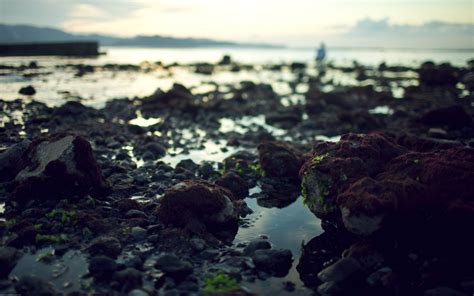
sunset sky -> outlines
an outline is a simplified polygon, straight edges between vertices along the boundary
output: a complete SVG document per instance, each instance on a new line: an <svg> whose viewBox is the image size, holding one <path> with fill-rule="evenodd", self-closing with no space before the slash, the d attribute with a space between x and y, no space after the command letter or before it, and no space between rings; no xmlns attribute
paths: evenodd
<svg viewBox="0 0 474 296"><path fill-rule="evenodd" d="M416 30L421 32L437 34L433 28L433 20L444 25L448 24L449 28L437 26L436 30L453 34L463 32L467 44L474 42L470 33L474 33L474 0L285 0L137 0L87 0L83 1L63 0L0 0L0 22L10 24L30 24L60 28L70 32L83 33L104 33L122 36L131 36L141 34L151 35L156 34L183 37L200 37L240 41L259 41L303 46L308 44L314 44L315 40L332 39L361 29L370 35L371 30L389 30L392 34L399 35Z"/></svg>

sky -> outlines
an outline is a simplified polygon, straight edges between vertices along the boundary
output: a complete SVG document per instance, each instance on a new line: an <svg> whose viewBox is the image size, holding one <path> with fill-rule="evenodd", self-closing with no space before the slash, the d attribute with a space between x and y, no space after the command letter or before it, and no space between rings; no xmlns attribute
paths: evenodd
<svg viewBox="0 0 474 296"><path fill-rule="evenodd" d="M223 0L84 0L80 1L68 0L0 0L0 23L15 24L29 24L59 28L69 32L82 33L104 33L119 36L150 35L163 35L181 37L192 37L251 42L264 42L298 46L314 45L316 41L324 40L335 44L364 42L368 47L386 42L398 43L418 43L422 46L432 46L434 42L474 48L474 0Z"/></svg>

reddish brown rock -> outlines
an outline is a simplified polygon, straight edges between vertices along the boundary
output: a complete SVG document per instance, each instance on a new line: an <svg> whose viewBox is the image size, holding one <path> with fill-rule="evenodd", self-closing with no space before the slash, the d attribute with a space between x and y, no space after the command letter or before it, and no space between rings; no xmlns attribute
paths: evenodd
<svg viewBox="0 0 474 296"><path fill-rule="evenodd" d="M388 161L397 156L406 149L395 143L394 139L379 133L365 135L349 134L342 136L340 141L336 143L322 143L316 146L312 157L305 163L301 169L300 174L302 181L302 192L305 202L315 215L322 218L326 218L338 212L338 206L336 202L336 197L346 189L354 182L362 178L376 175Z"/></svg>
<svg viewBox="0 0 474 296"><path fill-rule="evenodd" d="M274 141L270 142L263 142L258 147L259 159L261 167L268 177L272 177L294 179L298 179L298 173L303 163L302 158L302 153L297 149L291 145L285 142Z"/></svg>
<svg viewBox="0 0 474 296"><path fill-rule="evenodd" d="M415 217L418 222L426 216L432 219L453 217L454 211L462 217L473 216L472 206L474 198L474 149L462 147L438 149L433 145L434 151L428 152L411 151L394 143L392 139L381 134L374 134L365 136L344 136L339 143L321 145L314 150L326 153L314 156L302 169L304 195L309 208L318 216L326 219L341 218L344 225L351 232L361 235L371 235L387 225L394 225L402 221Z"/></svg>
<svg viewBox="0 0 474 296"><path fill-rule="evenodd" d="M158 218L165 224L186 228L196 233L200 233L209 232L215 234L227 228L236 228L239 215L239 203L235 201L234 197L230 191L220 186L205 181L197 180L189 180L179 183L166 192L164 196L160 199L160 203L155 212Z"/></svg>
<svg viewBox="0 0 474 296"><path fill-rule="evenodd" d="M14 179L15 188L12 196L18 201L66 198L88 194L95 196L100 196L109 193L109 188L105 181L100 168L93 154L92 148L87 140L80 136L64 134L58 134L45 138L36 140L31 143L20 162L21 169Z"/></svg>
<svg viewBox="0 0 474 296"><path fill-rule="evenodd" d="M248 194L248 185L246 181L234 172L230 171L225 174L214 182L218 185L231 191L234 196L235 197L239 199L244 199Z"/></svg>

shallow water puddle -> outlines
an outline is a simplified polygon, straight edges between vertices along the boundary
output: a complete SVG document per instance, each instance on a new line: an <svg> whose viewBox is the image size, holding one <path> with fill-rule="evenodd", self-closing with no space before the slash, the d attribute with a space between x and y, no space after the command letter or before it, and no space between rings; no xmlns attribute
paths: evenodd
<svg viewBox="0 0 474 296"><path fill-rule="evenodd" d="M240 227L238 232L234 241L235 244L256 239L261 235L267 235L274 248L282 248L291 250L294 259L292 267L289 272L285 277L281 278L272 277L264 281L258 280L252 283L245 282L243 285L256 294L268 294L272 292L279 293L281 296L282 290L283 282L290 281L296 284L296 291L287 293L290 295L312 295L311 291L305 288L296 269L298 264L302 245L323 232L320 220L316 218L302 202L302 197L299 197L296 201L284 208L266 208L259 206L255 198L246 198L247 205L255 212L246 218L249 222L245 227ZM258 192L259 188L255 187L250 190L250 194Z"/></svg>
<svg viewBox="0 0 474 296"><path fill-rule="evenodd" d="M58 259L54 255L54 249L50 247L39 250L35 253L28 252L20 259L15 267L8 276L20 278L23 276L36 276L50 283L59 291L63 293L67 293L84 289L84 285L87 284L82 278L88 271L88 265L86 256L77 250L70 250Z"/></svg>
<svg viewBox="0 0 474 296"><path fill-rule="evenodd" d="M251 130L255 130L260 127L264 129L271 134L276 137L280 137L286 135L288 131L273 126L266 123L264 114L256 116L244 116L238 119L234 119L224 118L219 119L220 126L219 131L223 133L234 132L238 133L243 134Z"/></svg>
<svg viewBox="0 0 474 296"><path fill-rule="evenodd" d="M392 115L394 112L394 110L388 106L378 106L373 109L369 110L368 112L372 114L390 115Z"/></svg>
<svg viewBox="0 0 474 296"><path fill-rule="evenodd" d="M174 167L181 161L187 159L192 159L196 164L204 161L217 162L222 162L226 158L232 154L238 151L239 149L233 147L227 146L227 141L223 140L214 141L212 140L208 140L203 143L204 149L191 149L185 153L183 153L181 148L175 149L170 149L167 155L160 159L162 161Z"/></svg>
<svg viewBox="0 0 474 296"><path fill-rule="evenodd" d="M136 114L138 116L137 117L129 121L128 123L132 125L135 125L143 127L148 127L162 122L164 120L163 119L158 117L154 118L155 117L148 118L144 118L139 110Z"/></svg>

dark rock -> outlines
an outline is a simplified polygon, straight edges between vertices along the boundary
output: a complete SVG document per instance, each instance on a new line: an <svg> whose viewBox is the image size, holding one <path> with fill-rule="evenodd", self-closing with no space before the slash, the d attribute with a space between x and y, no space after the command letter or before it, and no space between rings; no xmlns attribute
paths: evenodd
<svg viewBox="0 0 474 296"><path fill-rule="evenodd" d="M35 140L31 144L21 160L20 171L15 178L14 198L20 201L26 201L38 197L42 199L48 199L69 198L73 195L83 195L90 194L95 197L102 196L109 193L109 187L107 185L95 158L89 142L80 136L66 135L61 135L57 134L47 138Z"/></svg>
<svg viewBox="0 0 474 296"><path fill-rule="evenodd" d="M15 266L19 256L19 252L15 248L7 247L0 247L0 279L6 278L13 269Z"/></svg>
<svg viewBox="0 0 474 296"><path fill-rule="evenodd" d="M163 157L165 154L166 156L166 148L161 145L161 144L154 142L150 143L149 143L144 146L144 150L149 152L152 153L154 158L157 159Z"/></svg>
<svg viewBox="0 0 474 296"><path fill-rule="evenodd" d="M218 185L231 191L234 196L238 199L243 199L248 196L248 185L246 181L238 175L231 171L225 174L214 182Z"/></svg>
<svg viewBox="0 0 474 296"><path fill-rule="evenodd" d="M132 238L136 241L140 241L144 240L147 236L147 231L141 227L135 226L137 227L132 227L131 232L130 234Z"/></svg>
<svg viewBox="0 0 474 296"><path fill-rule="evenodd" d="M244 248L244 255L247 256L251 256L256 250L267 249L271 249L271 245L269 241L265 239L256 239L256 240L249 241L251 242Z"/></svg>
<svg viewBox="0 0 474 296"><path fill-rule="evenodd" d="M421 122L427 125L432 126L440 127L444 126L448 126L454 128L458 128L467 127L472 125L472 117L467 113L463 107L458 105L446 107L436 109L429 111L423 115L420 119Z"/></svg>
<svg viewBox="0 0 474 296"><path fill-rule="evenodd" d="M224 55L222 59L219 63L219 65L230 65L232 62L231 56L227 55Z"/></svg>
<svg viewBox="0 0 474 296"><path fill-rule="evenodd" d="M189 262L180 260L176 255L172 254L162 254L156 259L155 267L159 269L168 275L176 280L181 280L191 273L193 269L191 264Z"/></svg>
<svg viewBox="0 0 474 296"><path fill-rule="evenodd" d="M255 251L252 257L252 259L257 269L267 272L275 276L280 277L284 277L288 272L291 267L293 259L291 251L287 250L261 249Z"/></svg>
<svg viewBox="0 0 474 296"><path fill-rule="evenodd" d="M122 247L118 239L114 238L114 237L105 236L103 237L99 237L93 240L90 244L88 248L88 250L91 255L104 255L109 256L114 258L118 256L121 252Z"/></svg>
<svg viewBox="0 0 474 296"><path fill-rule="evenodd" d="M146 112L150 112L158 110L161 108L168 108L184 110L190 110L196 107L196 98L192 94L187 88L180 84L174 84L171 90L167 92L163 92L160 90L158 90L151 96L142 100L142 110Z"/></svg>
<svg viewBox="0 0 474 296"><path fill-rule="evenodd" d="M114 273L117 269L117 265L115 261L109 257L105 256L95 256L90 259L89 266L89 271L91 275L95 278L99 280L108 280L112 278L114 274Z"/></svg>
<svg viewBox="0 0 474 296"><path fill-rule="evenodd" d="M18 160L22 158L23 154L25 153L31 142L26 139L21 142L11 146L5 151L0 154L0 182L9 181L13 179L20 170L19 166L19 162Z"/></svg>
<svg viewBox="0 0 474 296"><path fill-rule="evenodd" d="M32 86L25 86L27 87L23 87L19 90L19 94L25 95L29 95L30 96L36 94L36 91L34 87Z"/></svg>
<svg viewBox="0 0 474 296"><path fill-rule="evenodd" d="M164 196L160 199L160 203L155 212L157 216L163 223L186 228L194 232L199 234L205 231L216 234L220 231L227 228L236 229L239 215L239 206L234 200L233 194L226 189L216 185L204 181L196 180L191 180L179 183L166 192Z"/></svg>
<svg viewBox="0 0 474 296"><path fill-rule="evenodd" d="M300 152L295 148L286 142L278 142L266 142L262 143L258 146L259 160L261 167L267 176L292 179L298 180L298 173L303 163Z"/></svg>
<svg viewBox="0 0 474 296"><path fill-rule="evenodd" d="M122 287L122 291L128 292L129 291L133 290L133 289L141 287L142 283L142 276L140 271L134 268L126 268L126 269L119 271L115 273L115 279L120 283Z"/></svg>
<svg viewBox="0 0 474 296"><path fill-rule="evenodd" d="M454 67L448 64L444 64L436 65L432 62L424 62L419 70L419 77L420 85L428 87L455 87L459 80L459 75Z"/></svg>

